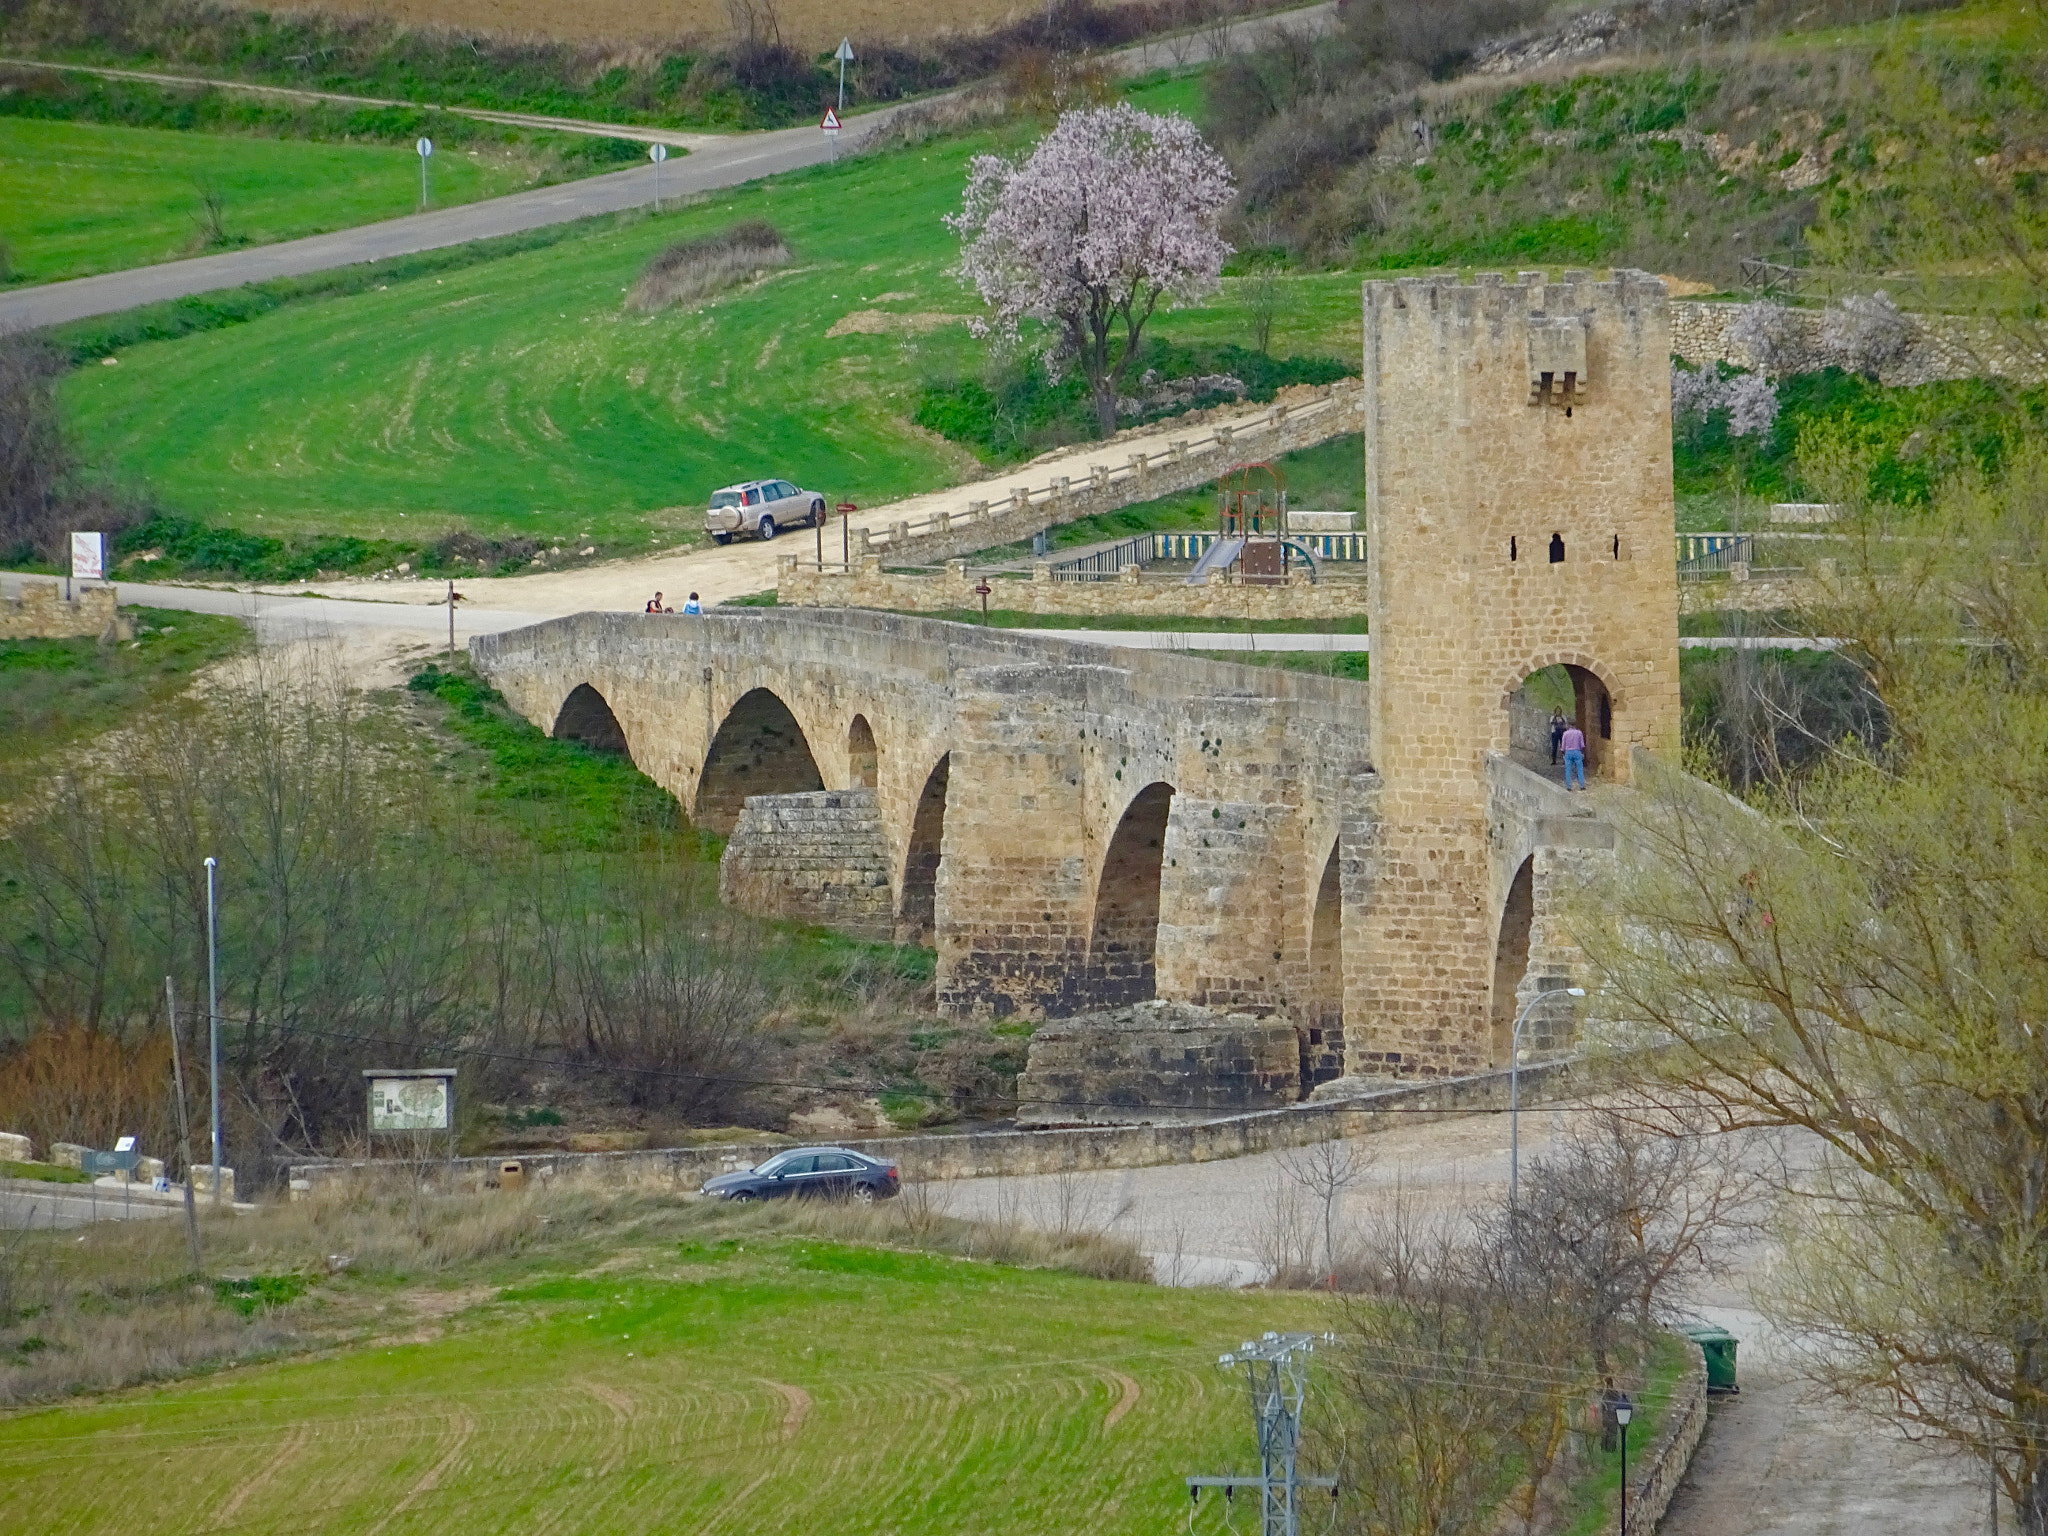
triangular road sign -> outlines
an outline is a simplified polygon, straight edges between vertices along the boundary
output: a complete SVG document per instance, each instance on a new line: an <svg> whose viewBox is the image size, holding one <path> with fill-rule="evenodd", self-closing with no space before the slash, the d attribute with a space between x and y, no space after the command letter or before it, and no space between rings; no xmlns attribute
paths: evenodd
<svg viewBox="0 0 2048 1536"><path fill-rule="evenodd" d="M827 107L821 126L824 132L830 134L839 132L841 128L841 123L835 108Z"/></svg>

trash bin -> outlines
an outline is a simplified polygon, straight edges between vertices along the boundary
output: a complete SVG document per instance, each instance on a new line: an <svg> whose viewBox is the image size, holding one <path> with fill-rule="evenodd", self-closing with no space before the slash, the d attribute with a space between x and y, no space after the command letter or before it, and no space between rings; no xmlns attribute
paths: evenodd
<svg viewBox="0 0 2048 1536"><path fill-rule="evenodd" d="M514 1190L524 1188L528 1182L522 1161L508 1160L501 1163L498 1176L498 1183L501 1190Z"/></svg>
<svg viewBox="0 0 2048 1536"><path fill-rule="evenodd" d="M1682 1332L1700 1346L1705 1360L1708 1392L1715 1394L1731 1394L1739 1392L1737 1377L1737 1338L1720 1327L1708 1323L1685 1327Z"/></svg>

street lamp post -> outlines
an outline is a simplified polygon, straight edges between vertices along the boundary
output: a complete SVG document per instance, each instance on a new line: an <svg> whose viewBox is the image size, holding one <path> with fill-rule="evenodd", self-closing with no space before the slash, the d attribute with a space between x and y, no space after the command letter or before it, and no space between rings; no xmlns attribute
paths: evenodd
<svg viewBox="0 0 2048 1536"><path fill-rule="evenodd" d="M1632 1402L1624 1392L1616 1404L1614 1411L1620 1434L1620 1455L1621 1469L1620 1492L1620 1536L1628 1536L1628 1494L1627 1447L1628 1427L1632 1418Z"/></svg>
<svg viewBox="0 0 2048 1536"><path fill-rule="evenodd" d="M216 888L217 860L210 855L204 862L207 886L208 1002L209 1034L209 1081L211 1109L212 1198L216 1207L221 1204L222 1139L220 1105L220 1065L217 990Z"/></svg>
<svg viewBox="0 0 2048 1536"><path fill-rule="evenodd" d="M1511 1216L1518 1210L1519 1141L1518 1137L1520 1038L1521 1029L1535 1008L1547 1000L1559 996L1582 998L1587 994L1580 986L1538 992L1518 1013L1511 1031L1510 1092L1511 1141L1510 1210Z"/></svg>

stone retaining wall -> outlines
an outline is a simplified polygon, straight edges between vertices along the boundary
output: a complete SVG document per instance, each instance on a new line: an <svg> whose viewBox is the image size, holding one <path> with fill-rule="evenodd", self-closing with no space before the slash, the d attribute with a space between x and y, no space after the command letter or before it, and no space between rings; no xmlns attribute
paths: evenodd
<svg viewBox="0 0 2048 1536"><path fill-rule="evenodd" d="M1033 1174L1207 1162L1371 1134L1395 1124L1412 1124L1507 1108L1510 1073L1498 1071L1340 1095L1330 1092L1353 1084L1328 1083L1307 1103L1191 1124L1156 1124L908 1136L851 1141L841 1144L897 1163L906 1181ZM557 1177L589 1178L609 1184L693 1190L718 1173L753 1166L786 1144L781 1142L604 1153L518 1154L528 1181ZM293 1164L286 1169L294 1200L321 1186L377 1177L403 1163L325 1160ZM1529 1108L1573 1093L1571 1061L1559 1060L1522 1067L1519 1099ZM458 1158L453 1164L459 1188L479 1189L495 1182L504 1156Z"/></svg>
<svg viewBox="0 0 2048 1536"><path fill-rule="evenodd" d="M1639 1462L1631 1457L1627 1523L1622 1535L1653 1536L1689 1466L1707 1422L1707 1381L1704 1357L1699 1344L1689 1339L1685 1342L1692 1360L1677 1385L1655 1441Z"/></svg>
<svg viewBox="0 0 2048 1536"><path fill-rule="evenodd" d="M1047 564L1039 564L1031 580L992 579L991 609L1076 617L1128 614L1262 621L1308 618L1342 620L1366 611L1368 586L1363 571L1335 576L1327 566L1314 581L1303 571L1281 586L1211 580L1191 587L1183 575L1144 572L1129 565L1113 579L1096 581L1054 581ZM929 574L888 573L881 570L881 556L859 556L853 573L787 555L781 560L777 601L782 606L866 608L910 612L978 611L982 600L973 588L984 578L960 560L950 561L942 572Z"/></svg>
<svg viewBox="0 0 2048 1536"><path fill-rule="evenodd" d="M1281 1107L1299 1099L1302 1085L1302 1042L1293 1023L1157 1000L1110 1012L1086 1015L1041 1026L1030 1039L1027 1066L1017 1083L1019 1125L1110 1124L1198 1120L1223 1111Z"/></svg>
<svg viewBox="0 0 2048 1536"><path fill-rule="evenodd" d="M1993 375L2035 384L2048 379L2048 360L2030 349L2023 337L2008 334L1985 320L1963 316L1916 314L1905 317L1914 325L1914 336L1897 361L1879 371L1882 384L1904 386ZM1728 334L1743 306L1737 303L1688 301L1670 304L1672 352L1692 365L1723 361L1742 368L1754 368L1757 361ZM1823 336L1824 310L1787 308L1787 354L1776 370L1782 373L1811 372L1830 366L1851 367L1853 362L1830 347Z"/></svg>
<svg viewBox="0 0 2048 1536"><path fill-rule="evenodd" d="M110 586L81 588L69 602L61 597L58 581L24 581L18 598L0 598L0 639L75 638L129 639L129 625L118 616L115 589Z"/></svg>
<svg viewBox="0 0 2048 1536"><path fill-rule="evenodd" d="M725 905L753 914L827 926L857 938L888 942L894 935L889 856L876 794L871 788L748 797L720 862L720 899Z"/></svg>
<svg viewBox="0 0 2048 1536"><path fill-rule="evenodd" d="M1247 460L1268 460L1364 429L1363 397L1356 379L1329 386L1297 386L1281 391L1263 414L1246 420L1238 406L1184 417L1190 435L1170 441L1165 454L1130 453L1127 439L1159 433L1157 423L1100 443L1101 459L1086 477L1035 478L1033 465L1021 466L1008 499L972 502L965 512L902 522L877 534L855 530L857 555L885 548L891 563L934 564L982 549L1026 540L1049 527L1200 486Z"/></svg>

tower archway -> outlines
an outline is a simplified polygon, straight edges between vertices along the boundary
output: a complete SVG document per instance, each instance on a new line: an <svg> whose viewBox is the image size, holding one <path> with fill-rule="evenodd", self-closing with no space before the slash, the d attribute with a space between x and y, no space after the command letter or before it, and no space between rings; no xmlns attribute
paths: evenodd
<svg viewBox="0 0 2048 1536"><path fill-rule="evenodd" d="M604 696L586 682L571 690L558 712L551 733L557 739L576 741L593 750L631 758L630 749L623 729Z"/></svg>
<svg viewBox="0 0 2048 1536"><path fill-rule="evenodd" d="M1127 806L1110 841L1098 880L1089 950L1088 969L1093 1006L1112 1007L1156 996L1156 949L1165 837L1174 790L1172 785L1156 781L1139 791Z"/></svg>
<svg viewBox="0 0 2048 1536"><path fill-rule="evenodd" d="M1503 700L1507 716L1508 751L1520 762L1562 782L1563 768L1561 751L1553 764L1549 731L1555 716L1562 715L1565 725L1576 726L1585 738L1585 771L1588 779L1620 779L1626 776L1614 748L1616 739L1614 694L1596 671L1578 662L1563 661L1533 670Z"/></svg>
<svg viewBox="0 0 2048 1536"><path fill-rule="evenodd" d="M914 812L902 880L897 935L899 942L928 946L933 944L936 926L936 888L942 856L943 832L950 767L950 753L941 757L928 776Z"/></svg>
<svg viewBox="0 0 2048 1536"><path fill-rule="evenodd" d="M770 690L757 688L744 695L730 710L713 738L698 783L693 821L721 835L731 835L747 796L789 794L822 790L825 786L805 733L785 703Z"/></svg>

